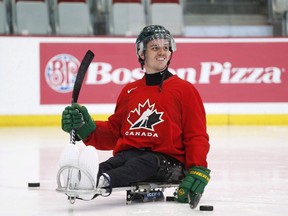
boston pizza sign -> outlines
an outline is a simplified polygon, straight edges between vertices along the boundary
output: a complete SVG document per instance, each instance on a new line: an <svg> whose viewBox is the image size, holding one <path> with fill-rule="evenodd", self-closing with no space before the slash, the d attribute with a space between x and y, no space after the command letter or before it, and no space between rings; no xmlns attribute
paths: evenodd
<svg viewBox="0 0 288 216"><path fill-rule="evenodd" d="M236 40L222 39L215 40L177 39L177 50L173 55L170 67L171 72L194 84L202 96L204 102L284 102L288 101L287 93L288 84L286 52L288 48L288 41L278 41L274 39L261 39L257 40L241 39ZM124 85L135 80L142 78L144 73L141 69L136 57L134 40L128 39L125 43L119 42L115 39L107 39L107 42L98 42L96 38L94 43L40 43L40 87L41 104L65 104L70 103L70 96L80 62L85 53L89 49L95 53L95 57L88 70L81 91L81 103L115 103L119 93Z"/></svg>

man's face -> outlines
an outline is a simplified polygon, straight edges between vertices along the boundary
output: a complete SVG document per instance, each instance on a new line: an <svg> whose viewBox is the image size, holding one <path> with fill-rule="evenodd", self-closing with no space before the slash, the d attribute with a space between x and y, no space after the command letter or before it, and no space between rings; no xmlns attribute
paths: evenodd
<svg viewBox="0 0 288 216"><path fill-rule="evenodd" d="M169 50L169 41L165 39L157 39L150 41L147 43L147 47L145 53L145 57L143 52L140 57L144 59L145 63L144 67L146 71L147 74L150 74L162 71L167 67L167 63L170 59L171 57L171 53Z"/></svg>

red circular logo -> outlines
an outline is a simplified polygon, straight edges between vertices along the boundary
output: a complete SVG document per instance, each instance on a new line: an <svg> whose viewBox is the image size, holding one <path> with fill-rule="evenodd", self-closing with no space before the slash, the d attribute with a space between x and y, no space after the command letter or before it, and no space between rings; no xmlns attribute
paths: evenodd
<svg viewBox="0 0 288 216"><path fill-rule="evenodd" d="M57 92L62 93L72 92L74 84L80 63L77 58L71 55L67 54L60 54L56 56L55 56L49 60L45 68L45 78L47 83L51 88Z"/></svg>

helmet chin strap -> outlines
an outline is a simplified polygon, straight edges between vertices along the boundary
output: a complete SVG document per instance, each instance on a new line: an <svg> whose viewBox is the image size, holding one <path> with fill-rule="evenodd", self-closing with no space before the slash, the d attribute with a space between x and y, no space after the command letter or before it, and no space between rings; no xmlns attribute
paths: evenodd
<svg viewBox="0 0 288 216"><path fill-rule="evenodd" d="M144 60L139 57L139 61L141 66L141 69L144 70Z"/></svg>

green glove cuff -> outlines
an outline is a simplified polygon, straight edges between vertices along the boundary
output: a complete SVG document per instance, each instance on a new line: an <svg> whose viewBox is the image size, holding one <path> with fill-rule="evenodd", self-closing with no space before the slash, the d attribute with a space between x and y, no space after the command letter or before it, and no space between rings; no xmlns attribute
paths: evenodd
<svg viewBox="0 0 288 216"><path fill-rule="evenodd" d="M197 179L204 183L206 186L210 180L210 172L212 172L208 169L204 167L198 166L194 166L196 167L192 167L189 171L187 175L188 176L192 176L192 177Z"/></svg>
<svg viewBox="0 0 288 216"><path fill-rule="evenodd" d="M88 112L87 108L85 106L81 106L78 104L73 104L72 107L74 107L82 114L83 118L83 125L77 129L76 128L76 133L79 139L80 138L82 140L87 138L96 128L96 125L94 121L91 117L89 113Z"/></svg>

